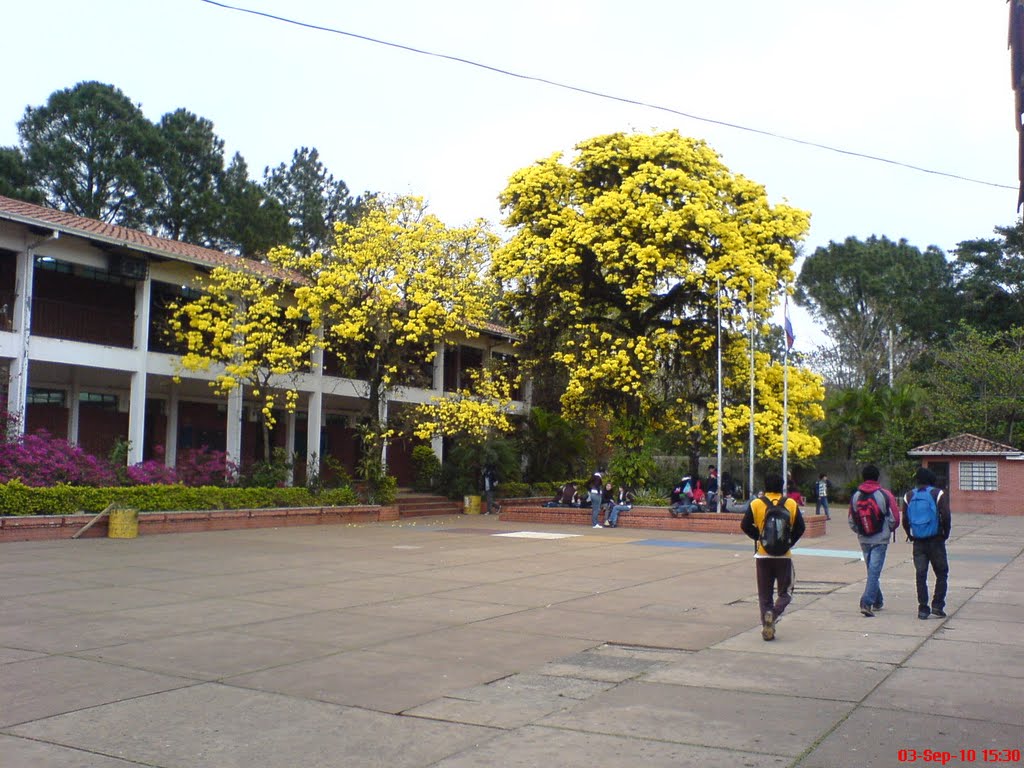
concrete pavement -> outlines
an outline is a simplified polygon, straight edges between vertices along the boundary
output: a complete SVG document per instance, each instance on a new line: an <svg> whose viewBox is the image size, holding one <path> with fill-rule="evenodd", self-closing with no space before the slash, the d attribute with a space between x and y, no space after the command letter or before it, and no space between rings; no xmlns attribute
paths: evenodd
<svg viewBox="0 0 1024 768"><path fill-rule="evenodd" d="M0 545L0 766L63 768L243 768L545 766L549 768L724 766L895 766L919 763L1022 765L1024 728L1024 517L954 516L947 620L918 621L910 544L891 544L882 580L886 609L870 620L857 611L865 574L853 535L840 519L796 556L797 592L771 644L760 639L751 543L736 536L514 524L462 515L397 522Z"/></svg>

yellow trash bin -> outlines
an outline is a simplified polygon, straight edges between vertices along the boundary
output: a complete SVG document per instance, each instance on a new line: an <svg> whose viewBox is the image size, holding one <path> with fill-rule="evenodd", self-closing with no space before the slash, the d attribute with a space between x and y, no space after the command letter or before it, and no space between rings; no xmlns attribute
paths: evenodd
<svg viewBox="0 0 1024 768"><path fill-rule="evenodd" d="M109 511L108 528L108 538L112 538L127 539L136 538L138 534L138 510L134 509L113 509Z"/></svg>
<svg viewBox="0 0 1024 768"><path fill-rule="evenodd" d="M464 513L478 515L481 511L481 496L477 495L466 495L464 498Z"/></svg>

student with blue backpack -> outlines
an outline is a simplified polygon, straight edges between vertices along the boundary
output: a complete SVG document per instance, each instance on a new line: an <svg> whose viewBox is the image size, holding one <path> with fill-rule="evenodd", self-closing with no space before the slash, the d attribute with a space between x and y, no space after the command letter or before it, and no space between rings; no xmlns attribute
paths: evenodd
<svg viewBox="0 0 1024 768"><path fill-rule="evenodd" d="M926 467L920 467L915 475L916 487L908 492L903 499L904 511L902 525L908 537L913 543L913 558L915 567L918 599L918 618L925 621L931 615L943 618L947 615L944 611L948 580L948 560L945 545L951 530L951 513L947 494L935 486L936 478L933 472ZM929 605L928 576L929 565L935 574L935 588Z"/></svg>

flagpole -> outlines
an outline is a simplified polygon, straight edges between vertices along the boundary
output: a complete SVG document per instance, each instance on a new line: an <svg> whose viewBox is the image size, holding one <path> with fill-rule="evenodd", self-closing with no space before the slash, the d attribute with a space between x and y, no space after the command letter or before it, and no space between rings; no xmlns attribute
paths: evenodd
<svg viewBox="0 0 1024 768"><path fill-rule="evenodd" d="M749 384L750 390L749 454L747 498L753 498L754 479L755 423L754 419L755 399L755 375L754 368L755 364L754 347L754 322L753 307L755 280L751 276L750 281L750 300L748 307L750 366Z"/></svg>
<svg viewBox="0 0 1024 768"><path fill-rule="evenodd" d="M721 304L720 281L716 279L717 321L717 455L716 472L718 476L718 484L715 496L715 512L719 514L722 510L721 476L723 433L722 382L722 353Z"/></svg>
<svg viewBox="0 0 1024 768"><path fill-rule="evenodd" d="M784 304L784 326L786 338L786 347L784 355L784 381L783 404L782 454L782 470L784 494L789 494L788 453L788 361L789 352L793 342L792 328L788 313L788 294Z"/></svg>

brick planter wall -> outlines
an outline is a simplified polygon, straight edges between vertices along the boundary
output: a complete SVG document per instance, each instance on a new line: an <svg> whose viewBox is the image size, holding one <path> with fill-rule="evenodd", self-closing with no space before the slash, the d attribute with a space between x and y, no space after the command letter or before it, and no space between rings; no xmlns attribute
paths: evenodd
<svg viewBox="0 0 1024 768"><path fill-rule="evenodd" d="M321 507L242 510L220 510L169 512L140 512L139 517L139 535L203 531L214 531L293 526L390 521L399 519L398 507L394 505L382 506ZM0 517L0 542L12 541L69 539L94 516L87 514L69 515ZM103 517L80 537L105 537L107 533L107 518Z"/></svg>
<svg viewBox="0 0 1024 768"><path fill-rule="evenodd" d="M618 528L664 530L709 533L737 534L746 538L740 527L742 515L734 513L694 513L687 517L673 518L666 507L637 507L619 515ZM513 503L502 503L499 519L506 522L559 524L590 528L592 511L588 508L548 508L536 503L532 504L517 500ZM812 538L824 536L826 532L826 517L805 514L806 531L803 537Z"/></svg>

